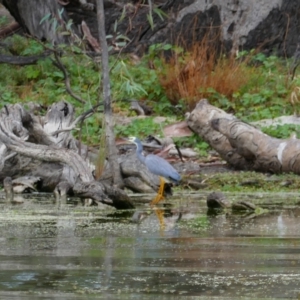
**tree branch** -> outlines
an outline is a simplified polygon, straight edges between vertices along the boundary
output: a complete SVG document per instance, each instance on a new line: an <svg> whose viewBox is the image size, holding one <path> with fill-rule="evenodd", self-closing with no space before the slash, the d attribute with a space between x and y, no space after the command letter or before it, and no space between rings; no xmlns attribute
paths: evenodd
<svg viewBox="0 0 300 300"><path fill-rule="evenodd" d="M16 65L27 65L36 64L38 60L43 59L49 56L52 53L49 51L45 51L45 52L39 55L27 56L20 56L4 55L0 55L0 63L6 63Z"/></svg>
<svg viewBox="0 0 300 300"><path fill-rule="evenodd" d="M87 102L83 100L83 99L74 93L71 88L70 81L67 71L61 60L59 56L58 51L54 50L53 50L55 61L52 60L53 64L59 69L63 72L64 77L65 81L66 91L75 99L81 103L84 104Z"/></svg>

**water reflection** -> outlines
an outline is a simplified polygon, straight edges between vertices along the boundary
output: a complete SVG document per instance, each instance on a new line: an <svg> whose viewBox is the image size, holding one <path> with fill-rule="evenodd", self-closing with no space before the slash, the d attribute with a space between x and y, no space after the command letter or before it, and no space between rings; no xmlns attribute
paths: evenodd
<svg viewBox="0 0 300 300"><path fill-rule="evenodd" d="M190 200L167 206L159 210L152 210L147 205L139 207L137 211L117 212L71 205L58 206L49 202L28 203L22 206L9 206L1 203L0 228L0 296L4 299L83 299L82 294L97 298L114 299L119 297L137 299L168 298L172 297L189 296L206 299L210 297L233 299L243 297L254 299L263 298L275 299L296 298L300 295L300 242L299 223L300 209L296 207L285 209L271 209L260 215L234 214L229 211L223 211L208 213L205 206L197 201Z"/></svg>

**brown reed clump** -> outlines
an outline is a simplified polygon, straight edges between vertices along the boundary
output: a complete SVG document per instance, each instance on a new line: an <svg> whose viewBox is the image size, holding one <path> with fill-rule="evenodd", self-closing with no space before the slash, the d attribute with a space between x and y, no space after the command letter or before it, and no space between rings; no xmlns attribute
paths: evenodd
<svg viewBox="0 0 300 300"><path fill-rule="evenodd" d="M234 56L227 56L220 54L217 50L213 49L208 40L204 38L202 42L193 45L190 51L179 54L175 54L170 60L164 60L163 68L164 72L159 75L161 83L165 90L168 97L173 104L177 104L180 99L184 99L187 105L191 110L200 98L210 98L212 92L216 92L225 96L230 100L234 92L238 91L241 87L247 84L254 72L254 68L249 66L247 60L239 60Z"/></svg>

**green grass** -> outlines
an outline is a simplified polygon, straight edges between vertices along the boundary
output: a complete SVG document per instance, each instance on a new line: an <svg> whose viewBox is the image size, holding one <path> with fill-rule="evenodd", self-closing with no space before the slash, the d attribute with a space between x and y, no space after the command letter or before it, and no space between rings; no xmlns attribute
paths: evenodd
<svg viewBox="0 0 300 300"><path fill-rule="evenodd" d="M233 62L225 63L227 57L222 57L221 62L223 67L236 66L236 76L240 76L239 71L250 76L244 84L231 88L228 95L228 89L222 93L222 85L226 85L226 77L218 86L218 91L209 86L205 88L209 101L220 108L233 113L238 117L248 122L266 118L273 118L286 114L291 114L299 110L300 100L300 77L297 72L295 78L292 82L288 76L289 61L273 56L267 57L261 53L255 54L251 53L242 53ZM74 105L78 114L96 104L98 98L100 82L100 65L83 54L76 46L62 48L64 54L61 58L69 74L72 88L74 92L86 101L85 106L79 103L66 93L64 81L62 72L53 65L50 58L40 60L36 65L18 66L0 64L0 96L1 104L36 102L47 106L60 100L66 100ZM138 61L134 60L129 56L110 57L112 98L114 111L124 116L133 115L129 108L131 99L137 99L144 102L153 109L155 115L176 117L183 120L185 112L189 110L189 100L185 97L178 98L176 104L168 96L168 91L161 78L172 71L162 57L163 51L172 51L177 55L181 55L184 63L188 63L187 59L193 56L184 53L183 49L169 45L153 45L147 54ZM135 120L127 126L115 125L116 136L136 135L142 138L150 134L162 134L162 126L153 122L153 118ZM33 40L16 35L4 41L8 50L1 48L0 52L6 54L10 52L16 55L32 55L41 53L43 49L41 44ZM102 114L97 114L86 121L83 127L83 140L90 144L96 144L102 131ZM200 153L205 154L208 147L202 140L197 137L177 139L181 145L196 148ZM298 128L284 125L266 129L265 132L276 137L288 137L292 131L298 132ZM198 85L197 90L201 91L202 87ZM187 90L188 95L194 91ZM234 83L231 77L230 84Z"/></svg>
<svg viewBox="0 0 300 300"><path fill-rule="evenodd" d="M299 175L295 174L272 174L255 172L239 171L237 172L229 172L203 175L202 180L204 180L207 185L206 189L209 190L227 192L241 192L245 193L250 192L299 192L300 186L300 179Z"/></svg>

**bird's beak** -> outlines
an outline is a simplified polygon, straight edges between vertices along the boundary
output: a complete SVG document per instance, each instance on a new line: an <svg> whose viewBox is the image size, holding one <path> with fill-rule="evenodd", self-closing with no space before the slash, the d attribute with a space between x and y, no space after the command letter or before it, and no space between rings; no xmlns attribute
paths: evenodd
<svg viewBox="0 0 300 300"><path fill-rule="evenodd" d="M126 142L126 144L128 144L132 142L128 139L130 138L121 137L120 139Z"/></svg>

